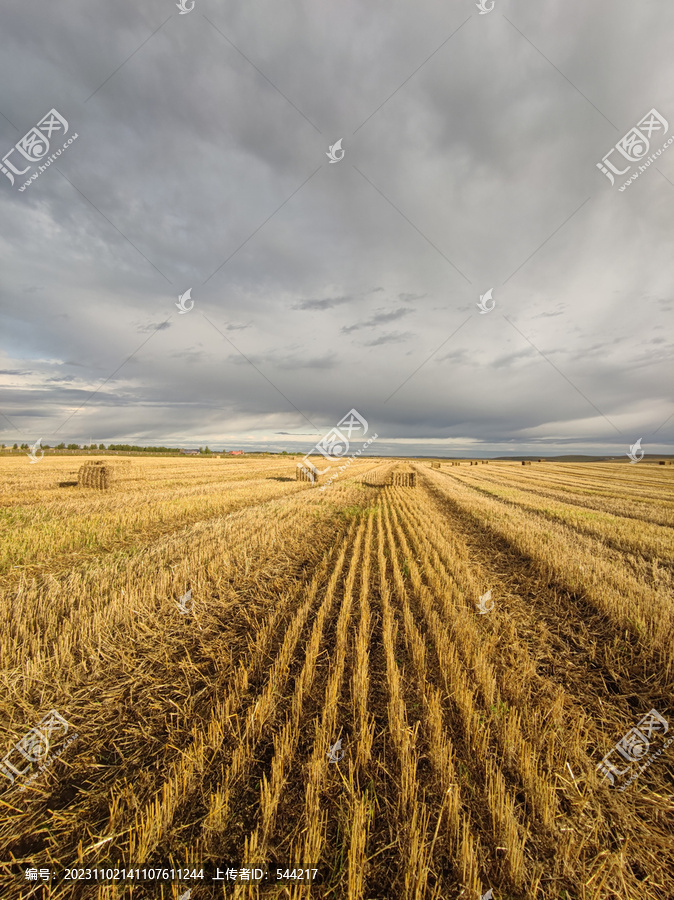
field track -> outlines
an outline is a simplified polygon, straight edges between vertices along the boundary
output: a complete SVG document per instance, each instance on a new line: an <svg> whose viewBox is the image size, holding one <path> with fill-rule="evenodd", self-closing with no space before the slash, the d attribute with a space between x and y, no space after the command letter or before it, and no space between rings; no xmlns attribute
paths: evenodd
<svg viewBox="0 0 674 900"><path fill-rule="evenodd" d="M144 459L111 491L58 486L72 478L73 459L47 457L37 465L0 458L0 653L3 684L0 736L3 755L52 708L65 717L80 738L24 791L3 777L0 796L0 896L69 898L180 897L189 884L55 886L43 893L16 876L25 866L196 866L224 861L240 866L319 868L324 881L309 888L197 882L190 897L272 897L365 900L476 900L491 887L494 900L672 900L674 892L674 745L622 793L599 779L594 768L621 737L653 707L674 725L674 469L646 464L495 464L476 467L361 459L325 490L294 478L295 460ZM383 484L395 466L417 473L416 488ZM189 588L194 604L186 615L176 605ZM481 615L477 601L489 591L493 608ZM345 753L336 765L328 757L337 740Z"/></svg>

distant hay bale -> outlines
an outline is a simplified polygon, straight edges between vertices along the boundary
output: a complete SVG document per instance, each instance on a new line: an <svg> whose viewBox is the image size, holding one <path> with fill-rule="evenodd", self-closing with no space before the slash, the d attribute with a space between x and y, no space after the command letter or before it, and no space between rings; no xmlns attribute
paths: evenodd
<svg viewBox="0 0 674 900"><path fill-rule="evenodd" d="M522 461L522 466L531 465L531 462L529 461Z"/></svg>
<svg viewBox="0 0 674 900"><path fill-rule="evenodd" d="M394 486L416 487L416 473L409 471L397 471L392 473L392 477L391 484Z"/></svg>
<svg viewBox="0 0 674 900"><path fill-rule="evenodd" d="M438 462L431 462L431 468L438 469L440 469L440 463Z"/></svg>

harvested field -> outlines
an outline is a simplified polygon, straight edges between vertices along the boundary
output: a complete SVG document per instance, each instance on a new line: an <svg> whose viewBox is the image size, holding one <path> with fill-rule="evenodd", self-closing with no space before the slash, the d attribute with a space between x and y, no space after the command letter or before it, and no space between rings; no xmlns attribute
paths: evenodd
<svg viewBox="0 0 674 900"><path fill-rule="evenodd" d="M396 467L394 463L384 462L367 471L363 476L357 479L370 486L381 486L391 483L392 473Z"/></svg>
<svg viewBox="0 0 674 900"><path fill-rule="evenodd" d="M46 457L36 466L14 458L0 459L0 570L1 755L12 766L2 776L0 895L4 898L177 898L191 887L192 897L381 900L477 900L491 888L495 900L671 900L674 877L674 744L622 792L597 773L597 764L652 708L671 725L674 718L674 469L654 465L553 463L522 473L520 465L490 460L491 469L360 459L322 492L297 477L295 459L225 460L161 458L133 460L137 473L107 492L58 488L72 473L73 459ZM318 868L323 883L237 884L205 880L107 885L59 883L43 893L21 875L25 867L206 867ZM42 771L12 748L53 709L79 737ZM656 728L649 736L652 751L660 751L666 739ZM617 756L618 767L638 773L638 765Z"/></svg>

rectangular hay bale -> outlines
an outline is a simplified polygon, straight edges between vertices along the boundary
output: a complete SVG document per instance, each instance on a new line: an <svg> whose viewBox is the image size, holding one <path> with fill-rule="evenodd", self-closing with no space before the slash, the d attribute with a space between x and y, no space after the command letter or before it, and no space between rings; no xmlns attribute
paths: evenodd
<svg viewBox="0 0 674 900"><path fill-rule="evenodd" d="M394 486L416 487L416 473L404 471L402 472L393 472L391 484Z"/></svg>
<svg viewBox="0 0 674 900"><path fill-rule="evenodd" d="M298 481L311 482L317 485L320 481L320 474L315 467L309 464L308 466L298 464L296 468L296 480Z"/></svg>
<svg viewBox="0 0 674 900"><path fill-rule="evenodd" d="M127 478L132 477L136 474L136 470L132 465L130 460L116 460L112 463L106 460L89 460L78 470L77 481L78 485L98 489L109 489L119 482L121 478Z"/></svg>
<svg viewBox="0 0 674 900"><path fill-rule="evenodd" d="M78 485L85 487L90 487L96 489L109 489L116 480L115 466L103 461L89 461L80 468L78 474Z"/></svg>

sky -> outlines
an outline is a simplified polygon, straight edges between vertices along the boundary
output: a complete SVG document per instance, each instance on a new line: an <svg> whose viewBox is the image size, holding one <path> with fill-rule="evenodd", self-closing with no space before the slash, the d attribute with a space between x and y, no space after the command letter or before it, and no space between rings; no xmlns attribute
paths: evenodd
<svg viewBox="0 0 674 900"><path fill-rule="evenodd" d="M184 12L174 0L24 0L0 7L0 156L13 180L0 171L0 443L117 443L306 452L353 409L366 421L371 454L474 456L626 453L639 438L646 453L673 453L672 346L674 195L674 137L674 4L665 0L486 0L363 0L183 0ZM611 181L598 166L606 156L616 173Z"/></svg>

